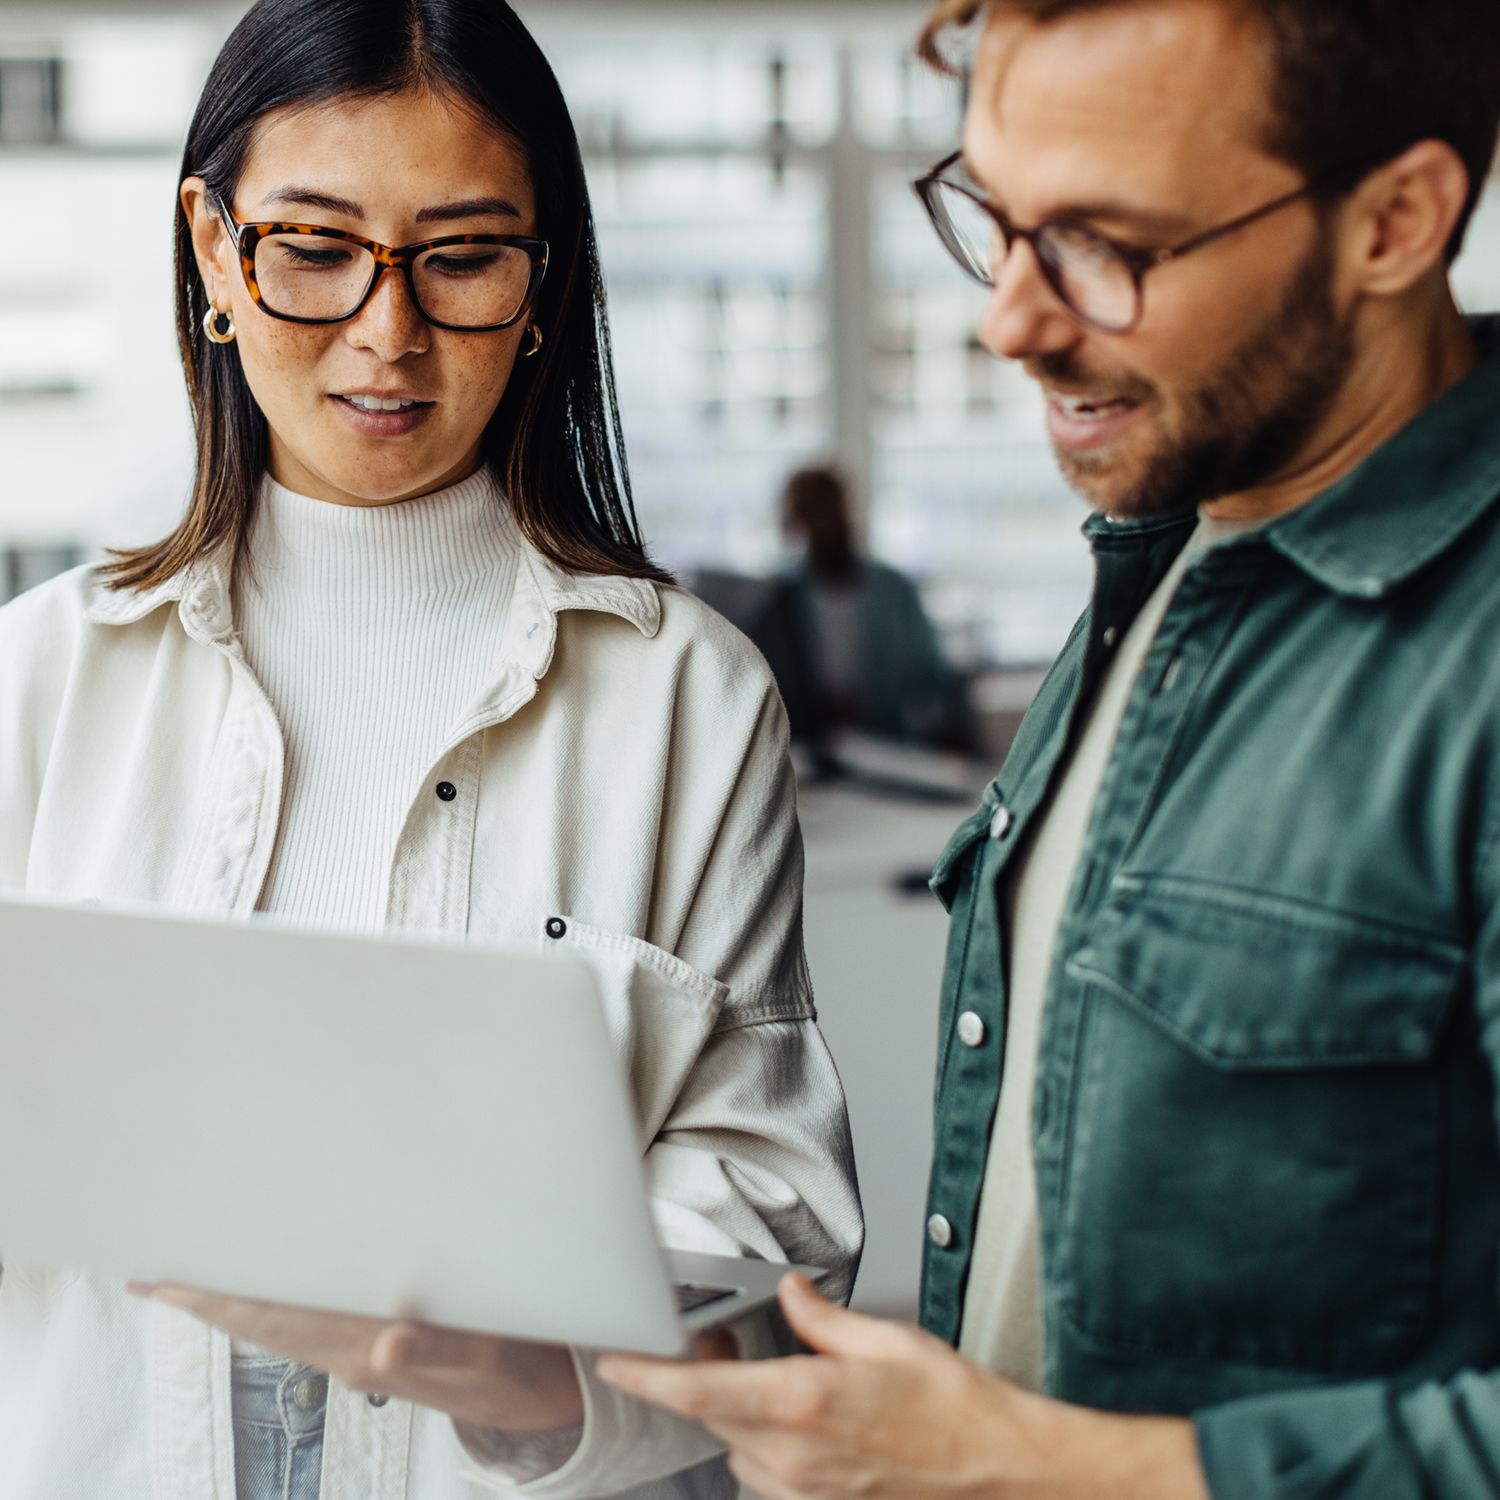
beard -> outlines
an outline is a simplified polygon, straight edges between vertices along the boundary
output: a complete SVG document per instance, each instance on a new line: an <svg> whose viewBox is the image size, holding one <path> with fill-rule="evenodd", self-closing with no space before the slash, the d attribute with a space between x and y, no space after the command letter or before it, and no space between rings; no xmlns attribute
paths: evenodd
<svg viewBox="0 0 1500 1500"><path fill-rule="evenodd" d="M1146 519L1184 512L1217 498L1254 488L1290 465L1341 389L1355 357L1351 330L1340 320L1332 295L1334 253L1331 237L1324 232L1296 273L1281 304L1254 330L1212 376L1185 394L1175 431L1158 415L1159 441L1128 476L1118 456L1054 448L1065 479L1081 495L1119 519ZM1025 369L1032 377L1061 385L1082 386L1097 380L1070 352L1027 359ZM1158 389L1141 379L1112 382L1114 397L1160 408Z"/></svg>

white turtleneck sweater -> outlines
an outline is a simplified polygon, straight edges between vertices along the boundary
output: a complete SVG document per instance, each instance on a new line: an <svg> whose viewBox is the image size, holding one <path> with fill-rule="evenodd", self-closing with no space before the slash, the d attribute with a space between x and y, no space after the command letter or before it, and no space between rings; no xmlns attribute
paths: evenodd
<svg viewBox="0 0 1500 1500"><path fill-rule="evenodd" d="M410 801L463 710L484 688L495 662L519 556L514 527L484 471L456 486L416 500L369 507L345 506L300 496L266 479L250 536L251 570L241 569L235 585L235 619L247 662L265 690L281 724L286 747L282 821L260 909L300 923L350 931L376 932L383 925L391 858Z"/></svg>

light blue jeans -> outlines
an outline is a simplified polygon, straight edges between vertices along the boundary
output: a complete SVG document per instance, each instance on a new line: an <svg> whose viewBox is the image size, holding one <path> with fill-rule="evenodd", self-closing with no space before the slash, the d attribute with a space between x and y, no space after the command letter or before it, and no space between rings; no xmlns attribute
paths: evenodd
<svg viewBox="0 0 1500 1500"><path fill-rule="evenodd" d="M318 1500L328 1385L326 1375L275 1355L233 1358L231 1393L237 1500Z"/></svg>

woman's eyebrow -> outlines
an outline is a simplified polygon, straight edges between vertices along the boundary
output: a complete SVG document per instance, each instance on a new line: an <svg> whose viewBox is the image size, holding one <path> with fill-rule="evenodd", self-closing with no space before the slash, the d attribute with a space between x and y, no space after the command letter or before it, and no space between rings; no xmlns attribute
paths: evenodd
<svg viewBox="0 0 1500 1500"><path fill-rule="evenodd" d="M261 201L261 207L277 203L283 203L314 208L360 220L364 218L362 207L356 202L312 189L294 186L286 186L276 190Z"/></svg>
<svg viewBox="0 0 1500 1500"><path fill-rule="evenodd" d="M481 197L422 209L416 215L415 222L420 223L446 222L480 216L492 216L521 218L520 210L509 201L496 197Z"/></svg>

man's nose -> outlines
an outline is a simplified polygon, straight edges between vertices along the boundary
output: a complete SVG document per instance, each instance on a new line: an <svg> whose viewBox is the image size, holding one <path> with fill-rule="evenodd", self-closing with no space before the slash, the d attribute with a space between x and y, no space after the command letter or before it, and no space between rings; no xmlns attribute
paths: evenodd
<svg viewBox="0 0 1500 1500"><path fill-rule="evenodd" d="M1077 345L1085 335L1084 329L1069 313L1045 277L1031 244L1018 238L1000 265L998 277L977 329L981 342L997 357L1017 361L1061 352Z"/></svg>
<svg viewBox="0 0 1500 1500"><path fill-rule="evenodd" d="M413 300L402 272L397 267L381 266L378 271L379 281L370 300L348 326L348 339L355 347L366 348L386 362L392 362L407 354L424 352L431 344L431 329Z"/></svg>

